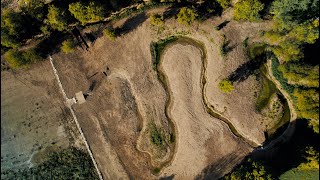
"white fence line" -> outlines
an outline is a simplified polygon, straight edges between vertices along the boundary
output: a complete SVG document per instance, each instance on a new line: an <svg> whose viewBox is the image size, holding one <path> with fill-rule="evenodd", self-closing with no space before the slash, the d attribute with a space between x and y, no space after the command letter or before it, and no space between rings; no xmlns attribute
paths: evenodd
<svg viewBox="0 0 320 180"><path fill-rule="evenodd" d="M103 180L102 174L101 173L94 158L90 148L84 135L81 127L73 110L70 103L70 105L69 106L68 103L66 103L71 112L71 113L79 131L81 135L87 149L95 167L98 174L100 180ZM64 90L58 75L56 68L54 66L53 61L51 56L49 56L50 62L52 66L53 70L54 73L58 82L59 86L66 101L68 100L67 96Z"/></svg>

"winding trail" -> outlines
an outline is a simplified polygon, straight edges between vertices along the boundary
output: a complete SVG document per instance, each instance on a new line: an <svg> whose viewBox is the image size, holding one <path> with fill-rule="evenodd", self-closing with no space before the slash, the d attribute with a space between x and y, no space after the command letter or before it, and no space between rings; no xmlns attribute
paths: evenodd
<svg viewBox="0 0 320 180"><path fill-rule="evenodd" d="M87 150L91 158L98 175L99 179L102 180L103 180L102 174L101 173L98 167L94 157L86 139L84 135L81 127L73 110L71 106L73 104L73 100L69 99L66 94L63 88L61 81L60 81L58 73L53 63L53 60L51 56L49 56L49 59L52 66L53 71L58 82L58 84L61 90L63 97L66 101L66 105L70 110L73 117L74 121L75 122L85 144Z"/></svg>

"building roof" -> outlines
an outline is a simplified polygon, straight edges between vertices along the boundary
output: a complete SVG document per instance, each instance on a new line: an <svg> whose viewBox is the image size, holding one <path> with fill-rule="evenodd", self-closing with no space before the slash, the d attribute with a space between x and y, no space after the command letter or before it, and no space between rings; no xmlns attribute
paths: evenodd
<svg viewBox="0 0 320 180"><path fill-rule="evenodd" d="M86 101L82 92L82 91L79 92L74 95L76 95L77 103L81 104L85 102L86 102Z"/></svg>

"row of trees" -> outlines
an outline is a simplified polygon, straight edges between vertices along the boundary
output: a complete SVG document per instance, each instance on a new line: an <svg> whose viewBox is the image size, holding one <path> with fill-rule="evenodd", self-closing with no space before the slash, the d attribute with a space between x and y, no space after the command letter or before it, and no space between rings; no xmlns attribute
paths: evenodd
<svg viewBox="0 0 320 180"><path fill-rule="evenodd" d="M309 44L315 46L319 37L319 14L317 10L319 6L319 0L275 0L272 4L271 12L275 15L273 17L274 25L272 30L266 33L264 37L266 38L271 47L271 49L276 56L280 63L278 70L282 73L288 84L294 86L294 90L292 94L299 117L309 120L309 125L313 128L315 132L319 132L319 119L318 115L319 111L319 96L318 92L319 84L319 65L310 62L314 61L312 56L304 57L307 55L304 49Z"/></svg>

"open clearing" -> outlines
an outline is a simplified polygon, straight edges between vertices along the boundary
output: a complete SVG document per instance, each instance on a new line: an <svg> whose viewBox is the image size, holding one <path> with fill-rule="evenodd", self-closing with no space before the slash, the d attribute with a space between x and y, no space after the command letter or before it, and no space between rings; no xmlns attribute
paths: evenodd
<svg viewBox="0 0 320 180"><path fill-rule="evenodd" d="M1 172L12 168L17 169L29 167L41 160L40 152L56 150L67 148L69 144L74 142L77 132L73 132L72 129L67 129L72 120L67 109L64 105L63 100L60 95L60 91L57 84L50 66L49 61L38 64L27 70L20 70L14 73L5 71L1 72L1 164ZM74 134L68 134L69 132Z"/></svg>

